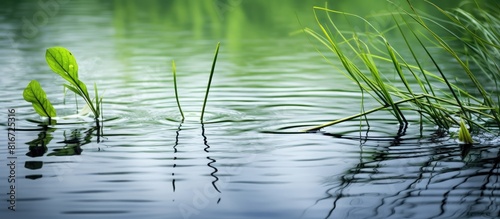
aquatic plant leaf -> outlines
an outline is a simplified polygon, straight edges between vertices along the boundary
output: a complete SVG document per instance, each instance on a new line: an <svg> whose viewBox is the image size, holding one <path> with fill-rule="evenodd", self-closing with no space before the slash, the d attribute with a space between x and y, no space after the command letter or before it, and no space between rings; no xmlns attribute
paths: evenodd
<svg viewBox="0 0 500 219"><path fill-rule="evenodd" d="M80 96L83 96L83 93L78 89L71 85L65 84L62 85L67 88L69 90L70 90L76 94Z"/></svg>
<svg viewBox="0 0 500 219"><path fill-rule="evenodd" d="M45 92L42 88L38 81L34 80L32 80L25 89L23 93L23 98L27 101L32 103L33 107L38 114L42 116L51 118L56 116L56 110L47 98Z"/></svg>
<svg viewBox="0 0 500 219"><path fill-rule="evenodd" d="M71 84L75 89L73 89L69 89L84 98L88 97L88 92L85 83L79 80L78 75L78 65L75 58L70 51L63 47L52 47L46 50L46 60L49 66L52 70L63 78ZM80 92L76 92L75 90L80 90Z"/></svg>
<svg viewBox="0 0 500 219"><path fill-rule="evenodd" d="M52 47L46 50L46 60L50 68L56 73L72 84L77 83L78 79L78 66L75 58L70 51L63 47Z"/></svg>
<svg viewBox="0 0 500 219"><path fill-rule="evenodd" d="M52 47L46 50L46 60L50 68L64 79L70 83L64 85L64 86L75 93L82 97L90 108L95 116L95 117L99 117L100 113L96 109L88 93L87 86L78 77L78 66L75 58L70 51L63 47Z"/></svg>

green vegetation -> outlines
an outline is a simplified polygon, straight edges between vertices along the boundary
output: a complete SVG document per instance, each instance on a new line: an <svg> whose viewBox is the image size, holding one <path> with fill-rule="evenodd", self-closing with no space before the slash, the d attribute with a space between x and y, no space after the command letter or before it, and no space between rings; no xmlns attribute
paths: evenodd
<svg viewBox="0 0 500 219"><path fill-rule="evenodd" d="M100 107L102 102L102 98L99 98L96 84L94 84L94 89L95 99L90 98L87 88L86 84L78 78L78 66L75 58L70 51L65 48L61 47L53 47L46 50L46 60L50 68L68 82L70 84L64 84L64 87L70 90L79 96L83 98L87 105L91 110L93 114L95 119L100 118Z"/></svg>
<svg viewBox="0 0 500 219"><path fill-rule="evenodd" d="M384 14L395 23L388 29L381 30L365 18L357 15L334 10L324 7L314 7L319 31L308 28L303 30L317 40L337 57L344 71L341 72L356 84L363 94L368 94L382 105L366 112L363 108L361 113L310 128L304 131L313 132L323 128L360 117L365 117L371 113L383 110L389 110L401 126L405 126L408 122L406 116L408 112L416 112L424 118L422 122L430 122L444 130L460 126L459 136L463 142L473 142L465 124L471 129L478 128L484 131L491 131L490 124L500 125L500 112L498 97L494 92L487 92L486 84L479 81L475 74L486 73L494 82L500 74L498 63L500 63L500 33L497 28L500 22L498 13L490 12L475 4L470 12L460 9L446 11L429 2L445 18L439 18L424 14L415 9L408 0L409 8L397 6L399 13ZM440 67L439 60L435 57L435 52L445 52L453 60L462 72L448 72ZM356 31L344 31L335 23L340 19L346 19L349 24L361 24L367 28L366 32ZM408 48L394 48L391 44L391 39L399 39L404 41ZM393 65L393 72L380 72L380 65ZM460 79L460 84L452 80L453 76ZM334 63L325 53L324 58ZM478 68L482 71L478 72L474 68ZM499 87L495 84L497 92ZM429 68L423 66L434 66Z"/></svg>
<svg viewBox="0 0 500 219"><path fill-rule="evenodd" d="M473 144L473 140L463 120L461 120L460 123L460 127L458 133L458 139L461 143L466 144Z"/></svg>
<svg viewBox="0 0 500 219"><path fill-rule="evenodd" d="M47 123L52 124L51 118L56 117L56 111L52 104L51 103L47 98L45 91L42 88L38 81L34 80L32 80L27 86L24 91L23 93L23 97L26 101L31 102L34 109L39 115L44 117L48 117L49 121L50 122Z"/></svg>
<svg viewBox="0 0 500 219"><path fill-rule="evenodd" d="M211 69L204 99L203 106L201 112L200 121L203 122L204 114L207 102L211 84L214 72L220 45L220 41L216 47L214 58ZM175 95L178 108L182 118L182 122L185 119L180 103L177 89L176 70L176 66L174 61L172 61L172 66L173 78Z"/></svg>
<svg viewBox="0 0 500 219"><path fill-rule="evenodd" d="M94 82L94 98L91 98L88 91L85 83L78 78L78 65L75 58L70 51L62 47L53 47L46 50L46 60L50 68L69 83L63 86L77 95L84 99L88 107L94 116L97 125L102 112L102 96L100 99L96 85ZM35 110L39 115L49 118L49 124L51 124L51 119L56 116L56 111L53 106L47 98L45 92L37 81L33 80L28 85L24 91L23 96L25 100L32 103ZM203 119L212 80L214 72L220 45L220 41L216 48L203 104L200 119L203 123ZM175 94L176 100L178 108L182 117L182 122L185 118L180 104L177 86L175 61L172 61L172 66Z"/></svg>
<svg viewBox="0 0 500 219"><path fill-rule="evenodd" d="M178 108L182 118L182 120L183 122L185 118L181 107L178 95L177 85L176 74L176 70L175 61L172 61L173 80L174 84L175 95Z"/></svg>
<svg viewBox="0 0 500 219"><path fill-rule="evenodd" d="M203 122L204 114L210 88L214 72L216 63L219 50L220 45L220 41L217 45L215 52L214 59L212 65L210 74L208 82L206 91L205 96L201 113L200 121Z"/></svg>
<svg viewBox="0 0 500 219"><path fill-rule="evenodd" d="M102 112L102 96L100 99L99 97L96 84L94 82L94 98L92 99L89 94L85 83L78 78L78 66L76 60L68 49L61 47L53 47L46 50L46 59L47 63L52 70L66 80L70 84L64 84L64 87L73 92L78 96L82 97L93 114L97 124ZM32 80L23 92L23 96L25 100L32 103L35 110L40 116L47 117L49 118L49 124L52 124L51 119L56 116L56 111L53 106L47 98L45 93L38 81Z"/></svg>

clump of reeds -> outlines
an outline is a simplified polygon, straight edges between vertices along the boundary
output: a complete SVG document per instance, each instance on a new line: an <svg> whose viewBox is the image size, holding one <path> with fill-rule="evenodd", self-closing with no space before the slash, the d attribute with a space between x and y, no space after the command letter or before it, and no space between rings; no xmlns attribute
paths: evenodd
<svg viewBox="0 0 500 219"><path fill-rule="evenodd" d="M477 6L478 13L473 14L460 9L446 11L429 2L433 6L444 15L444 19L425 15L414 8L408 0L409 6L406 10L400 7L398 13L390 13L384 16L390 16L394 22L392 30L378 30L371 22L360 16L330 9L326 7L313 7L319 28L319 32L306 27L304 31L316 39L335 55L343 67L343 74L357 84L362 92L368 94L381 104L380 106L355 115L330 122L307 129L307 132L317 131L322 128L364 116L377 111L389 110L401 126L407 125L406 114L410 112L417 112L424 118L443 129L460 126L461 118L471 128L488 129L485 124L492 122L500 126L498 97L487 90L475 75L479 72L473 72L473 67L478 66L483 73L495 80L500 76L499 62L499 51L500 34L498 30L500 23L499 15L484 10ZM445 52L462 70L460 84L454 83L439 63L435 54L429 50L431 46ZM363 33L341 30L335 21L341 18L362 21L368 29ZM406 48L396 48L392 46L390 38L386 36L388 32L394 33L405 42ZM391 64L396 75L395 79L387 80L389 72L382 72L380 66ZM470 87L459 87L462 83L471 85L476 91L473 96ZM324 12L326 22L321 21L319 12ZM464 45L464 47L451 46L452 42ZM433 63L425 66L424 62ZM414 85L408 81L415 81ZM403 50L408 52L403 55ZM475 15L480 13L481 17Z"/></svg>

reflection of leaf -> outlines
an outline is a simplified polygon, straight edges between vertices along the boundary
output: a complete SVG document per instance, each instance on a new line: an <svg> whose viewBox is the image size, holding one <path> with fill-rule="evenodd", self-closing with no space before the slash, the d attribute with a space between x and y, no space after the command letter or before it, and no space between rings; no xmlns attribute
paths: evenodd
<svg viewBox="0 0 500 219"><path fill-rule="evenodd" d="M23 93L23 98L27 101L32 103L33 107L35 110L39 115L51 118L56 116L56 111L55 109L47 98L45 92L40 85L37 80L32 80L25 89Z"/></svg>
<svg viewBox="0 0 500 219"><path fill-rule="evenodd" d="M472 144L460 144L461 156L462 159L465 160L469 154L472 147Z"/></svg>
<svg viewBox="0 0 500 219"><path fill-rule="evenodd" d="M55 130L53 129L50 129L42 131L38 134L38 138L26 143L27 144L29 145L29 152L26 153L27 156L32 157L39 157L44 155L47 151L47 146L53 138L52 134L51 133Z"/></svg>
<svg viewBox="0 0 500 219"><path fill-rule="evenodd" d="M39 174L34 174L32 175L26 175L25 178L35 180L43 177L43 175Z"/></svg>
<svg viewBox="0 0 500 219"><path fill-rule="evenodd" d="M70 146L64 147L60 149L54 149L52 153L47 154L47 156L65 156L80 155L82 151L83 151L79 145L72 145L74 146Z"/></svg>
<svg viewBox="0 0 500 219"><path fill-rule="evenodd" d="M25 168L33 170L40 169L43 167L43 162L41 161L26 161L25 164Z"/></svg>

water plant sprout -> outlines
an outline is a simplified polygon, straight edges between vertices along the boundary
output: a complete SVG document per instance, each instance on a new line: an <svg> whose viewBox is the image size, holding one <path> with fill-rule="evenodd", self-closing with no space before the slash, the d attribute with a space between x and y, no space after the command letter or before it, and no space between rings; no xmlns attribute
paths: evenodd
<svg viewBox="0 0 500 219"><path fill-rule="evenodd" d="M99 119L101 114L100 107L102 103L102 98L99 98L97 86L94 82L94 99L90 98L87 88L86 84L78 78L78 65L75 58L70 51L63 47L52 47L46 50L46 60L49 66L55 73L59 75L70 84L64 84L63 86L83 98L87 105L93 113L95 120Z"/></svg>
<svg viewBox="0 0 500 219"><path fill-rule="evenodd" d="M53 71L67 81L70 84L64 84L64 87L73 92L78 96L82 97L93 114L96 121L96 125L99 126L98 121L102 114L102 97L99 97L96 84L94 82L94 98L91 98L88 92L86 84L78 78L78 65L75 58L70 51L63 47L52 47L48 49L47 48L45 57L48 65L51 69ZM49 118L49 124L52 124L52 118L56 116L56 111L53 106L47 98L45 93L38 81L32 80L25 89L23 93L23 97L26 101L31 102L36 112L41 116Z"/></svg>
<svg viewBox="0 0 500 219"><path fill-rule="evenodd" d="M396 24L391 28L396 31L404 41L411 57L406 59L395 47L391 46L389 38L385 36L386 31L380 31L366 19L359 16L322 7L315 7L314 11L320 31L315 31L307 27L304 31L317 40L331 52L336 55L344 70L343 74L357 84L361 91L372 96L381 106L358 114L309 128L303 131L310 132L315 132L325 127L365 116L371 113L386 109L397 119L400 125L406 125L405 112L410 111L419 113L422 117L443 129L460 126L461 138L471 141L466 137L469 131L464 124L468 124L470 129L477 128L488 131L487 124L495 124L500 127L499 105L491 99L492 93L487 92L472 71L473 63L481 68L483 73L496 72L491 77L498 78L498 65L493 63L499 63L500 59L498 55L500 48L496 43L500 42L500 35L498 31L486 28L476 31L470 28L493 25L468 25L468 23L484 23L484 19L476 18L457 9L455 14L448 12L429 2L449 20L444 20L421 14L408 2L411 10L406 10L398 6L401 13L389 15ZM472 85L477 91L478 95L474 95L450 81L434 56L429 50L428 44L440 49L452 57L458 65L465 73L461 80L469 79ZM367 33L351 32L345 32L338 27L332 17L361 20L368 28ZM387 79L387 73L382 73L377 67L382 64L393 64L397 84ZM468 53L464 60L462 53L450 46L449 35L464 45ZM499 24L498 14L493 14L478 8L481 15L489 18L488 23L496 17L496 24ZM437 73L430 69L424 69L422 62L426 57ZM326 16L326 24L322 23L317 12L324 12ZM413 78L417 86L410 84L408 77ZM425 55L417 54L417 49L421 49ZM449 36L441 36L437 33L448 33ZM436 84L441 84L442 89L438 89ZM460 32L463 36L456 35L456 31ZM327 60L328 56L322 55Z"/></svg>

